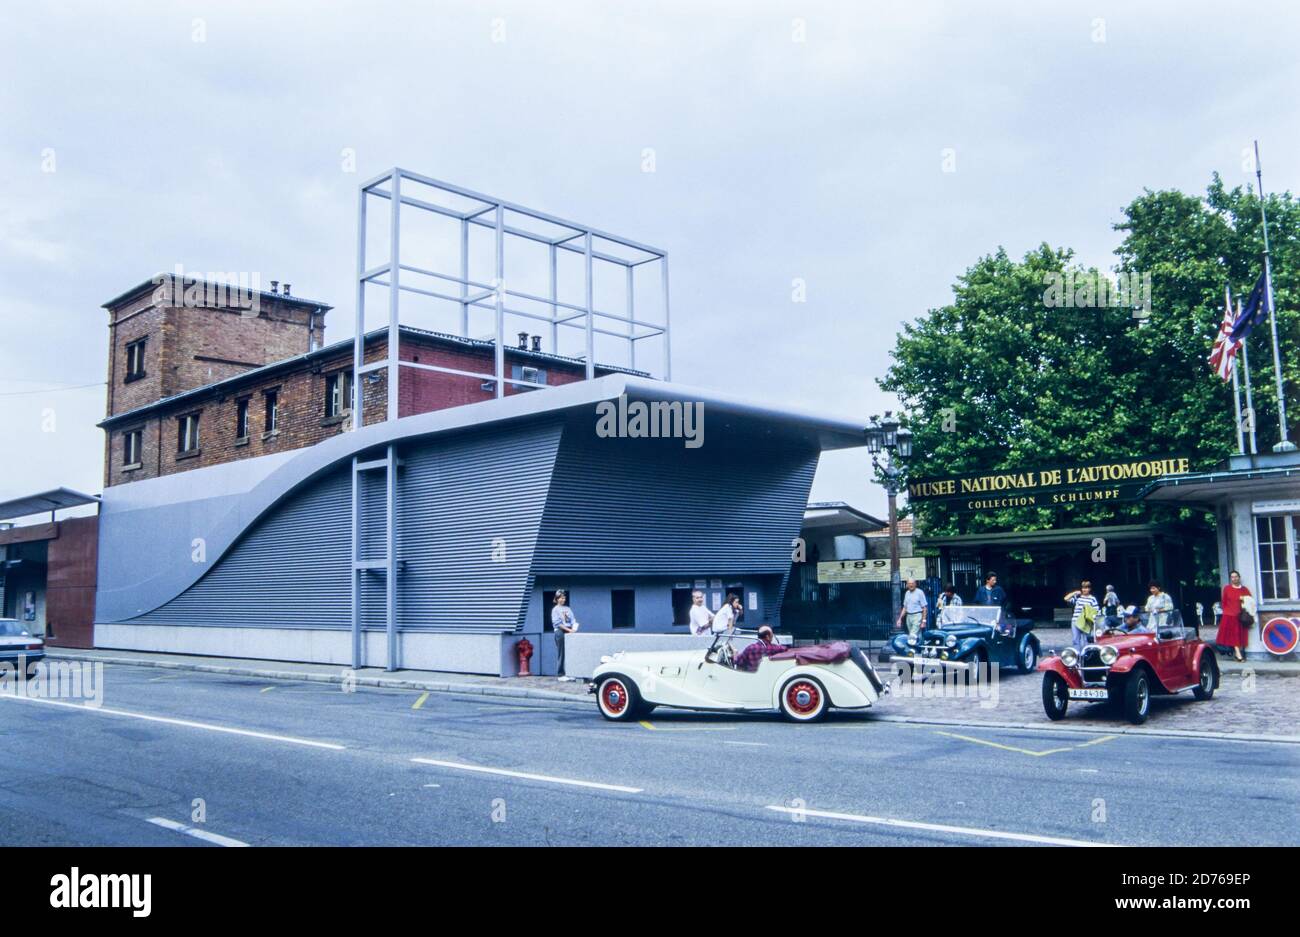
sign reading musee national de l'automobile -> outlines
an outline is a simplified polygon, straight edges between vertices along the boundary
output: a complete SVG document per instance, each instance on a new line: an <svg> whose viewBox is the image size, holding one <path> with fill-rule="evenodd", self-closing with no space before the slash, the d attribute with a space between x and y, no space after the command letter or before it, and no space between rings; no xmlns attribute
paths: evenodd
<svg viewBox="0 0 1300 937"><path fill-rule="evenodd" d="M948 507L981 510L1011 507L1038 507L1132 499L1146 483L1165 476L1185 474L1190 471L1190 458L1183 456L1159 456L1020 469L1006 469L982 474L916 479L908 483L909 502L946 502Z"/></svg>

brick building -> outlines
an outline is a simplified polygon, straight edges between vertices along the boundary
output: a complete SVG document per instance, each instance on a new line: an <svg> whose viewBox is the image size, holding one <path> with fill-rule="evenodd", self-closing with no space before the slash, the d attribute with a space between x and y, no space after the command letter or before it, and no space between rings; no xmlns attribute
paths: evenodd
<svg viewBox="0 0 1300 937"><path fill-rule="evenodd" d="M106 419L98 425L106 432L105 487L313 445L351 428L353 340L324 345L324 319L330 305L277 291L240 294L203 281L186 279L184 293L159 289L155 277L108 302L110 343ZM400 417L492 399L496 395L493 381L413 368L405 370L399 392ZM495 343L405 327L401 328L401 360L478 373L492 371ZM567 384L585 377L585 361L540 351L540 338L520 333L519 346L506 350L506 364L512 378L550 385ZM387 376L381 371L368 374L363 391L366 424L384 419ZM367 338L366 362L385 359L387 341L381 330ZM598 376L624 370L597 366ZM530 389L507 385L507 396Z"/></svg>

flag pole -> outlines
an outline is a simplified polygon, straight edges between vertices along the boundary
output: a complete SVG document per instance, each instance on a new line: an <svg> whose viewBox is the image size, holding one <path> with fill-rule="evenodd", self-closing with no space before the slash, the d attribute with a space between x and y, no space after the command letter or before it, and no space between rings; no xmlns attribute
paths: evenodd
<svg viewBox="0 0 1300 937"><path fill-rule="evenodd" d="M1258 141L1254 142L1255 152L1258 195L1260 200L1264 247L1265 294L1270 317L1272 348L1278 409L1279 431L1279 441L1273 448L1273 452L1295 451L1296 445L1289 441L1276 319L1271 273L1270 249L1264 191L1262 185L1262 168L1260 163Z"/></svg>
<svg viewBox="0 0 1300 937"><path fill-rule="evenodd" d="M1250 451L1252 455L1258 453L1256 436L1255 413L1253 405L1252 387L1250 375L1248 350L1246 339L1243 338L1241 344L1245 382L1247 407L1246 414L1247 426L1250 437ZM1239 297L1238 302L1238 320L1241 316L1241 301Z"/></svg>

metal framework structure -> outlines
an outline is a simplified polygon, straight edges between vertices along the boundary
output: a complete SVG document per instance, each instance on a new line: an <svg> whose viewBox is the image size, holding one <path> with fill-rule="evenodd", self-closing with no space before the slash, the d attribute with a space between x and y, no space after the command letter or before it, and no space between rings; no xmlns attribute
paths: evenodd
<svg viewBox="0 0 1300 937"><path fill-rule="evenodd" d="M506 386L536 390L547 385L509 376L505 364L507 315L547 324L551 351L558 355L561 327L584 332L586 378L594 378L596 335L626 341L631 368L637 368L637 343L648 339L663 338L663 379L671 380L671 349L667 252L663 250L396 167L362 184L359 191L352 428L363 426L364 376L374 372L386 372L386 421L399 418L399 374L404 367L490 381L497 398L505 397ZM388 670L398 669L396 586L398 563L396 552L397 451L389 444L383 459L352 459L351 625L353 667L364 666L361 577L368 574L384 575ZM400 302L403 292L459 305L459 336L470 338L470 309L490 310L494 315L494 370L489 374L400 359ZM459 225L458 269L454 272L402 258L403 208L452 220ZM549 263L548 289L546 296L507 287L506 246L513 239L545 246ZM378 559L361 559L363 474L381 470L385 471L385 555ZM365 362L365 307L367 286L388 288L385 358ZM595 306L594 272L598 263L624 268L625 298L622 312ZM387 259L368 267L367 220L369 201L377 198L389 202ZM660 318L647 318L636 310L635 273L640 266L658 264L663 303ZM494 277L491 283L470 278L471 227L491 230L494 238ZM582 256L584 302L577 304L559 299L559 252Z"/></svg>

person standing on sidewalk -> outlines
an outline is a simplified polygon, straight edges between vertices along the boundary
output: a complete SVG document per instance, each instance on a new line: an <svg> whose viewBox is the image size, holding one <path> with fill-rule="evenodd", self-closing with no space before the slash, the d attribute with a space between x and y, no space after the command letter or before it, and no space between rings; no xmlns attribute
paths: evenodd
<svg viewBox="0 0 1300 937"><path fill-rule="evenodd" d="M1161 584L1153 579L1149 584L1149 597L1146 603L1145 609L1148 614L1150 628L1156 633L1166 625L1169 613L1173 610L1174 606L1171 597L1163 591Z"/></svg>
<svg viewBox="0 0 1300 937"><path fill-rule="evenodd" d="M736 611L739 604L738 596L729 593L723 604L713 616L711 625L713 634L734 631L736 618Z"/></svg>
<svg viewBox="0 0 1300 937"><path fill-rule="evenodd" d="M1247 625L1250 618L1248 610L1244 608L1244 600L1252 595L1249 589L1242 584L1240 573L1234 569L1229 576L1229 583L1223 586L1221 596L1222 615L1215 643L1232 649L1235 661L1241 662L1245 660L1243 649L1248 643Z"/></svg>
<svg viewBox="0 0 1300 937"><path fill-rule="evenodd" d="M689 624L691 635L702 635L708 632L714 617L705 604L705 597L703 591L695 590L692 594L692 605L689 612Z"/></svg>
<svg viewBox="0 0 1300 937"><path fill-rule="evenodd" d="M974 604L984 606L992 606L1004 609L1007 603L1007 596L1004 590L998 584L997 574L990 573L985 578L984 585L977 589L974 600Z"/></svg>
<svg viewBox="0 0 1300 937"><path fill-rule="evenodd" d="M1071 621L1072 644L1077 649L1082 649L1090 640L1095 630L1100 611L1100 607L1096 597L1091 592L1091 581L1083 580L1080 584L1080 588L1065 595L1063 601L1074 606Z"/></svg>
<svg viewBox="0 0 1300 937"><path fill-rule="evenodd" d="M551 619L554 632L558 660L557 665L557 674L561 677L568 676L565 672L565 635L576 631L579 627L571 608L567 606L567 596L565 592L559 590L555 595Z"/></svg>
<svg viewBox="0 0 1300 937"><path fill-rule="evenodd" d="M928 609L928 602L924 591L919 588L916 579L909 579L906 583L907 590L904 594L902 604L896 626L901 628L905 619L908 635L916 635L925 628Z"/></svg>

